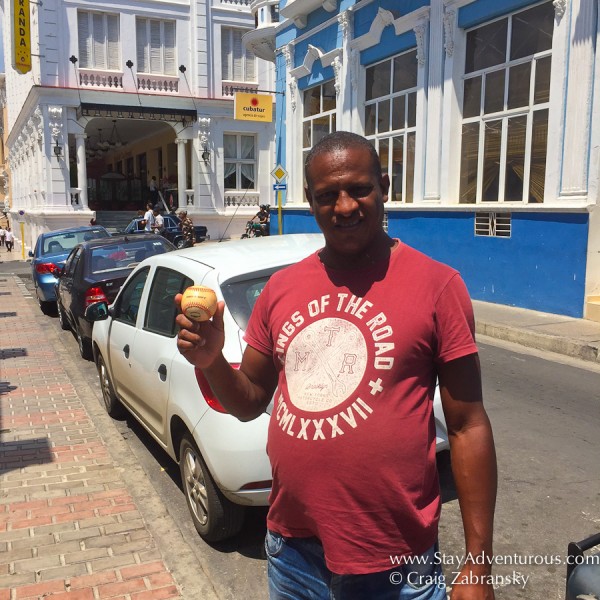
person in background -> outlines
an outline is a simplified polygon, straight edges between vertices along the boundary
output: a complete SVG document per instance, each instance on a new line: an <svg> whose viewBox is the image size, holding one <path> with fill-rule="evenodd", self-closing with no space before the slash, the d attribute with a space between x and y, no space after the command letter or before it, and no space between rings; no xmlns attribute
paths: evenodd
<svg viewBox="0 0 600 600"><path fill-rule="evenodd" d="M14 235L10 227L7 227L5 233L5 243L7 250L7 252L12 252L12 251L14 244Z"/></svg>
<svg viewBox="0 0 600 600"><path fill-rule="evenodd" d="M155 221L153 208L152 203L147 203L143 221L142 220L144 230L152 233Z"/></svg>
<svg viewBox="0 0 600 600"><path fill-rule="evenodd" d="M247 345L238 371L224 359L224 302L220 302L212 320L200 323L178 314L178 349L189 362L201 369L225 410L244 422L260 416L273 400L267 447L273 475L265 542L270 600L446 600L446 593L438 547L438 522L442 505L437 470L433 400L437 379L448 431L452 468L463 522L466 560L453 580L452 600L494 600L491 577L493 524L497 482L496 458L491 426L483 405L481 379L471 302L460 274L387 234L382 223L390 183L372 143L357 134L341 131L325 136L310 150L305 162L306 194L310 209L325 238L325 247L298 263L272 275L255 304L245 335Z"/></svg>
<svg viewBox="0 0 600 600"><path fill-rule="evenodd" d="M192 221L185 210L181 210L178 214L180 221L180 227L182 231L185 241L184 247L193 247L195 242L195 235L194 226Z"/></svg>
<svg viewBox="0 0 600 600"><path fill-rule="evenodd" d="M151 202L154 204L158 199L158 183L156 179L156 176L152 176L150 181L149 184L149 189Z"/></svg>
<svg viewBox="0 0 600 600"><path fill-rule="evenodd" d="M160 208L159 205L156 205L153 210L154 223L153 228L154 233L162 233L164 229L164 218L160 212Z"/></svg>
<svg viewBox="0 0 600 600"><path fill-rule="evenodd" d="M0 246L4 246L5 244L5 238L6 232L4 228L0 225Z"/></svg>

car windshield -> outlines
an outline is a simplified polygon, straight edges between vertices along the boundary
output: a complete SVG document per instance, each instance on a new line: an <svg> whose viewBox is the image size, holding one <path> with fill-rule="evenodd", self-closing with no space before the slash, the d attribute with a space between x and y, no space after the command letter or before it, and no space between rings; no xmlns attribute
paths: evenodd
<svg viewBox="0 0 600 600"><path fill-rule="evenodd" d="M65 232L59 234L46 236L43 241L42 250L42 255L48 255L67 254L77 245L82 242L98 238L106 238L111 236L104 228L98 228L79 231Z"/></svg>
<svg viewBox="0 0 600 600"><path fill-rule="evenodd" d="M95 274L100 273L135 267L139 262L152 255L165 253L172 248L159 236L154 237L150 240L145 239L100 246L91 250L91 272Z"/></svg>
<svg viewBox="0 0 600 600"><path fill-rule="evenodd" d="M248 278L227 281L222 284L221 288L226 305L240 329L245 331L251 314L257 299L264 288L271 275L278 269L269 273L257 275L253 274L248 274Z"/></svg>

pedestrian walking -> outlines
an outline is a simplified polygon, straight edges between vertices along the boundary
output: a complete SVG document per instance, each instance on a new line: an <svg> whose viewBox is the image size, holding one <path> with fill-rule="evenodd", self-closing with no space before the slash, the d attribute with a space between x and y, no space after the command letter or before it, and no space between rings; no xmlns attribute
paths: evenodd
<svg viewBox="0 0 600 600"><path fill-rule="evenodd" d="M306 194L310 209L325 238L324 248L297 264L274 274L257 300L245 334L247 346L238 372L224 358L223 301L211 321L198 323L178 314L178 348L188 361L203 372L224 408L242 421L256 418L275 400L268 433L268 450L273 476L266 542L270 599L367 600L446 600L437 541L441 502L435 456L436 444L432 404L437 376L448 429L454 475L464 527L466 555L484 558L465 562L453 583L452 600L494 600L490 568L497 474L492 430L482 402L482 389L471 302L459 273L387 235L383 227L384 205L388 198L389 176L382 173L378 155L369 140L348 132L336 132L325 137L310 150L305 162Z"/></svg>
<svg viewBox="0 0 600 600"><path fill-rule="evenodd" d="M143 225L145 231L150 232L154 231L155 220L153 207L152 203L148 202L146 206L146 211L143 219L141 222Z"/></svg>
<svg viewBox="0 0 600 600"><path fill-rule="evenodd" d="M188 215L187 211L181 210L178 214L180 221L180 227L182 231L185 242L184 247L193 247L195 242L195 234L194 227L193 223L191 219Z"/></svg>
<svg viewBox="0 0 600 600"><path fill-rule="evenodd" d="M0 246L4 246L5 244L5 237L6 233L5 229L1 226L0 227Z"/></svg>
<svg viewBox="0 0 600 600"><path fill-rule="evenodd" d="M7 251L8 252L12 252L12 250L14 246L14 235L10 227L7 227L5 233L5 243Z"/></svg>

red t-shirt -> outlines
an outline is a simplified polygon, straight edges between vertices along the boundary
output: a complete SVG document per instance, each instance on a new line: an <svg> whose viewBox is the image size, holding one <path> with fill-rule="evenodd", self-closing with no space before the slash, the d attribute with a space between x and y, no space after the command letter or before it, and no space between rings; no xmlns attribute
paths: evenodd
<svg viewBox="0 0 600 600"><path fill-rule="evenodd" d="M288 537L318 537L323 545L328 569L337 574L362 574L392 569L390 555L422 554L437 540L437 527L441 504L435 459L435 428L432 407L437 365L476 352L471 302L461 277L454 270L401 243L388 259L366 269L339 271L326 268L315 253L303 261L272 276L257 302L245 335L247 343L262 353L273 355L279 376L274 409L270 423L267 448L273 471L273 485L267 522L270 529Z"/></svg>

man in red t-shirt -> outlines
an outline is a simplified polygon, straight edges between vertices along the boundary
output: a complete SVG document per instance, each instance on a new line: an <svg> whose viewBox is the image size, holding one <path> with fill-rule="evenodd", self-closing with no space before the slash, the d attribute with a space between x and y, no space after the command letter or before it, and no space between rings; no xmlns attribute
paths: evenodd
<svg viewBox="0 0 600 600"><path fill-rule="evenodd" d="M464 523L466 554L488 560L467 561L454 579L453 600L494 599L490 570L496 483L496 463L491 427L482 403L481 381L470 298L458 273L388 236L382 225L389 180L370 141L345 131L325 136L306 157L307 200L326 241L324 248L301 262L273 275L257 302L246 332L247 346L239 372L231 368L223 356L223 302L211 322L193 323L180 314L178 348L191 363L202 370L225 408L243 421L262 414L275 393L275 405L270 424L267 450L274 471L266 540L270 598L361 600L397 599L442 600L446 594L437 545L437 527L441 505L435 460L435 431L432 408L436 377L439 381L451 448L453 470ZM398 556L401 566L390 563Z"/></svg>

